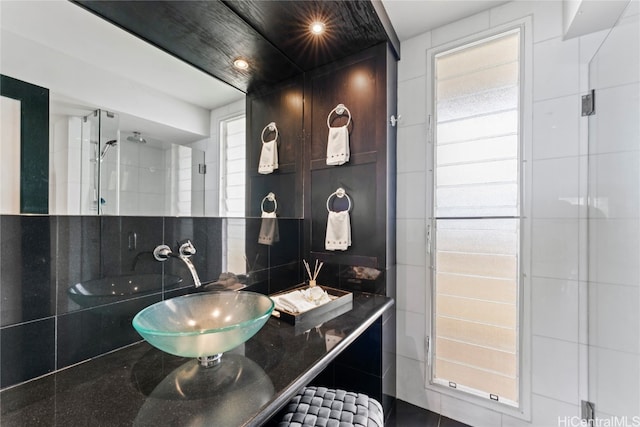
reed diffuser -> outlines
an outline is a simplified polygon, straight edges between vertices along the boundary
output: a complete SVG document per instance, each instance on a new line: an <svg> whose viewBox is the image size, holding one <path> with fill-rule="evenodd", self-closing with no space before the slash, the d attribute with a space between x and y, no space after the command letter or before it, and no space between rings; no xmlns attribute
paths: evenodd
<svg viewBox="0 0 640 427"><path fill-rule="evenodd" d="M309 287L312 288L316 286L316 280L319 273L324 263L325 262L322 262L318 264L318 260L316 259L314 267L314 271L312 275L309 263L306 260L302 259L309 277Z"/></svg>

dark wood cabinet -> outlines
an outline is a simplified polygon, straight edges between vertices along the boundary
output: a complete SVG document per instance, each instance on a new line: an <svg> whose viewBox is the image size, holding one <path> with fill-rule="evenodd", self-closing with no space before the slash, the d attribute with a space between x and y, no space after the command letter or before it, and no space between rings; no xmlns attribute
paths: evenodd
<svg viewBox="0 0 640 427"><path fill-rule="evenodd" d="M317 259L326 262L318 279L319 283L347 290L369 292L395 297L396 128L391 125L390 116L396 114L396 58L392 50L386 42L306 73L270 90L247 94L248 167L247 182L248 216L260 215L260 202L270 190L277 195L279 216L294 216L303 218L302 257L312 262ZM395 309L371 326L357 344L350 347L316 379L318 384L362 391L381 401L388 413L395 394ZM327 198L340 187L344 188L352 201L350 213L352 244L346 251L331 251L324 249L327 218ZM352 114L349 128L350 160L341 166L327 166L326 159L328 133L327 116L339 104L344 104ZM279 149L280 168L268 176L257 174L261 146L260 133L270 121L276 121L281 137ZM336 117L331 126L346 124L346 117ZM344 200L335 201L337 210L345 209ZM299 265L301 277L307 276ZM281 233L280 240L289 238Z"/></svg>

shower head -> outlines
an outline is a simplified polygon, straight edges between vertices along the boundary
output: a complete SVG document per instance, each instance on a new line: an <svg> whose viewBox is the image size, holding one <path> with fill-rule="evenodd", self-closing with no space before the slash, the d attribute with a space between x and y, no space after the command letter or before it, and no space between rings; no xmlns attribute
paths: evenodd
<svg viewBox="0 0 640 427"><path fill-rule="evenodd" d="M101 163L106 155L106 154L111 147L117 145L117 141L115 138L114 140L110 140L106 142L104 147L101 153L99 159Z"/></svg>
<svg viewBox="0 0 640 427"><path fill-rule="evenodd" d="M143 138L141 136L140 132L135 131L134 130L133 135L127 137L127 141L133 142L136 143L145 144L147 141Z"/></svg>

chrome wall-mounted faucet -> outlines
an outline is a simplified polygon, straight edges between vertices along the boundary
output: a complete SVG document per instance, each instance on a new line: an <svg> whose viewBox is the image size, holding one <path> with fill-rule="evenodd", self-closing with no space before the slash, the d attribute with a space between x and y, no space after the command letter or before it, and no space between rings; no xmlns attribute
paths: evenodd
<svg viewBox="0 0 640 427"><path fill-rule="evenodd" d="M196 288L200 288L201 283L195 267L190 257L196 253L196 250L190 240L186 240L179 246L178 255L174 254L168 245L160 245L155 248L153 252L153 255L156 260L163 262L171 257L178 259L185 263L193 278L194 284Z"/></svg>

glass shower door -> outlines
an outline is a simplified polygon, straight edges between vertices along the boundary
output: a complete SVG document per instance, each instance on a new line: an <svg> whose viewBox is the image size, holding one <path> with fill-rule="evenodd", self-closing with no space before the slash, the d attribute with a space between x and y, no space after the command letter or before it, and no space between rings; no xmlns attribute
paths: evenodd
<svg viewBox="0 0 640 427"><path fill-rule="evenodd" d="M588 314L586 351L588 355L588 386L589 400L595 408L596 425L640 425L640 131L640 30L638 1L633 1L610 32L589 64L589 87L595 91L595 114L589 116L588 217Z"/></svg>
<svg viewBox="0 0 640 427"><path fill-rule="evenodd" d="M119 167L120 163L119 130L119 118L117 114L101 110L97 110L82 119L81 184L81 215L119 215Z"/></svg>

